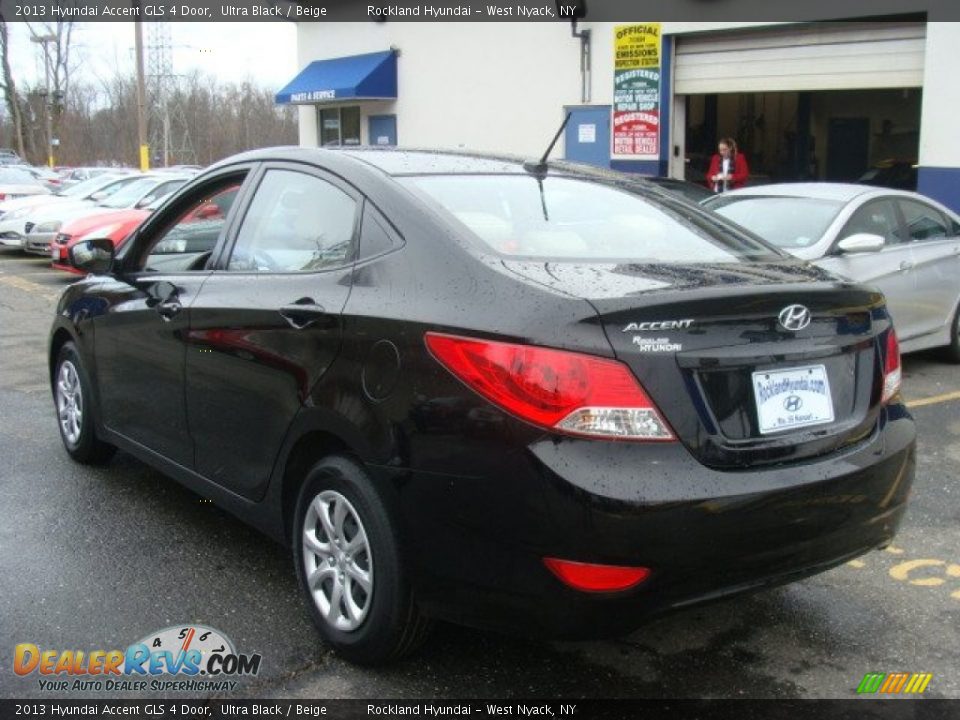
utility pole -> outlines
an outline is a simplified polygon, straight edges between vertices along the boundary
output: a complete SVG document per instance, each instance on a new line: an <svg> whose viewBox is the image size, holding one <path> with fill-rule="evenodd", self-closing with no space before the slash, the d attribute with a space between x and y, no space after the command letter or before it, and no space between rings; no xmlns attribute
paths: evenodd
<svg viewBox="0 0 960 720"><path fill-rule="evenodd" d="M53 100L50 90L50 69L48 43L53 42L57 42L57 36L52 34L40 36L32 34L31 41L42 45L43 50L45 73L45 84L43 98L47 147L47 163L51 169L54 165L54 158L52 124L52 108Z"/></svg>
<svg viewBox="0 0 960 720"><path fill-rule="evenodd" d="M137 118L140 160L140 169L145 172L150 166L150 158L147 134L144 63L143 52L143 35L141 21L137 20L135 24L135 45L137 76L137 96L138 114ZM139 1L134 4L139 8Z"/></svg>

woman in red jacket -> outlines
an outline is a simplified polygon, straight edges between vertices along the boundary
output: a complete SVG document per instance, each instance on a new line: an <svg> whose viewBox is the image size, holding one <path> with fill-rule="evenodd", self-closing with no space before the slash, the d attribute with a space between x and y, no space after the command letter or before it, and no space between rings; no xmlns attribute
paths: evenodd
<svg viewBox="0 0 960 720"><path fill-rule="evenodd" d="M749 171L746 160L742 154L738 153L735 141L731 138L722 138L718 144L718 153L713 155L706 178L708 187L716 192L721 192L742 187L746 184L749 175Z"/></svg>

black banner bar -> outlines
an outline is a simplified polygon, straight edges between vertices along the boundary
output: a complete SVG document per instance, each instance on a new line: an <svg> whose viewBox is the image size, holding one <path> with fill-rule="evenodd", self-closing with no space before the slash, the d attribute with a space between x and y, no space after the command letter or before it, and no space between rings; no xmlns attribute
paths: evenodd
<svg viewBox="0 0 960 720"><path fill-rule="evenodd" d="M648 720L789 720L814 717L820 720L943 720L960 716L960 700L924 699L782 700L544 700L540 699L456 700L217 700L150 700L128 701L96 700L0 700L0 718L7 720L30 718L57 720L64 718L162 718L166 720L234 720L238 718L281 718L346 720L376 718L478 719L499 718L506 720L537 718L603 719L640 718Z"/></svg>
<svg viewBox="0 0 960 720"><path fill-rule="evenodd" d="M572 16L583 14L583 1L452 0L429 2L401 0L219 0L60 0L0 0L0 11L6 22L51 22L68 20L94 22L162 21L166 22L255 21L316 22L356 21L391 22L569 22ZM584 21L636 22L643 21L805 21L912 15L925 15L930 21L960 20L960 2L953 0L808 0L802 2L778 2L769 0L587 0Z"/></svg>

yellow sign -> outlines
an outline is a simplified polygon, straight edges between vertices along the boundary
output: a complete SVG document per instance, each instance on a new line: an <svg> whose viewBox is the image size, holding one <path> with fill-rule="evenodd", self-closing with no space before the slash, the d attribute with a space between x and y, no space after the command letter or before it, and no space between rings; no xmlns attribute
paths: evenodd
<svg viewBox="0 0 960 720"><path fill-rule="evenodd" d="M661 63L660 58L661 22L615 26L615 32L614 53L614 70L626 70L659 67Z"/></svg>

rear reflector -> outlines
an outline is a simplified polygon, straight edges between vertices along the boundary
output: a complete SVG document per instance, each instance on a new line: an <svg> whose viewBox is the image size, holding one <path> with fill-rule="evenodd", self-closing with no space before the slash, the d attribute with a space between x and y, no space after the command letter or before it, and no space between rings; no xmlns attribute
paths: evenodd
<svg viewBox="0 0 960 720"><path fill-rule="evenodd" d="M522 419L536 425L563 433L592 437L655 441L669 441L675 438L652 401L627 366L618 361L589 355L534 346L497 342L428 332L424 340L435 358L466 385L495 404Z"/></svg>
<svg viewBox="0 0 960 720"><path fill-rule="evenodd" d="M650 568L615 566L586 563L544 557L543 561L547 568L565 584L574 589L587 592L613 592L626 590L640 584L650 576Z"/></svg>
<svg viewBox="0 0 960 720"><path fill-rule="evenodd" d="M902 380L902 373L899 346L895 331L892 327L887 334L884 358L883 389L881 403L886 403L895 396L900 389Z"/></svg>

